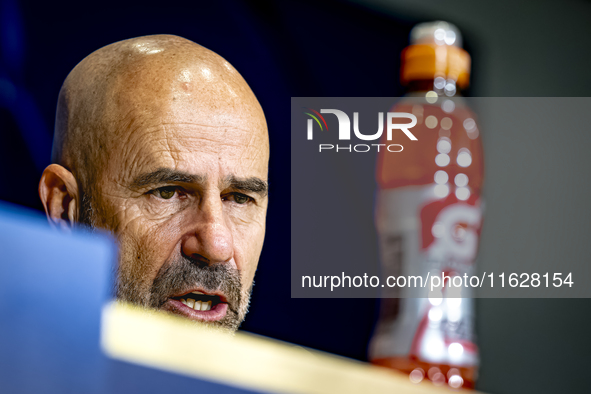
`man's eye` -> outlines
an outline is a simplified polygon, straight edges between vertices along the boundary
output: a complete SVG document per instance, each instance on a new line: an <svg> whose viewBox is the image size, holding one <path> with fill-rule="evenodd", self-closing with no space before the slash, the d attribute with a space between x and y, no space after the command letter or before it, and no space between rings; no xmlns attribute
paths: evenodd
<svg viewBox="0 0 591 394"><path fill-rule="evenodd" d="M163 187L153 191L153 194L157 197L168 200L175 196L177 192L177 188L175 187Z"/></svg>
<svg viewBox="0 0 591 394"><path fill-rule="evenodd" d="M240 193L235 193L231 195L231 199L233 199L236 203L241 204L245 204L251 200L251 197L248 196Z"/></svg>

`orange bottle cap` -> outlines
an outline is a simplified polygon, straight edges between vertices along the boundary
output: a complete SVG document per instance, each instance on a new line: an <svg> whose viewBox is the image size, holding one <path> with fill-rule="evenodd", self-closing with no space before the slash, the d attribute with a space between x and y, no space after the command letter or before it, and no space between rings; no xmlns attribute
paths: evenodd
<svg viewBox="0 0 591 394"><path fill-rule="evenodd" d="M420 23L410 33L411 44L402 53L401 81L404 85L413 80L430 79L441 77L447 80L454 80L461 89L469 85L470 65L470 55L461 48L462 38L458 29L452 24L442 21Z"/></svg>

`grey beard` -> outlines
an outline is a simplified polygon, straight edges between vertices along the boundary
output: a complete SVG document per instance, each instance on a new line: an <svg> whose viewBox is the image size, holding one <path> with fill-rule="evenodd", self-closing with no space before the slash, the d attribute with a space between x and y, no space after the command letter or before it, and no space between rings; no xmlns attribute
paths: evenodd
<svg viewBox="0 0 591 394"><path fill-rule="evenodd" d="M243 296L239 271L228 267L223 264L209 264L182 256L162 266L152 284L148 295L138 289L135 281L125 279L120 275L117 288L117 298L149 308L159 309L171 297L182 291L189 290L196 287L202 289L205 293L222 292L228 301L228 310L225 317L218 321L209 324L226 328L235 331L244 319L250 297L250 291ZM242 306L244 301L246 305Z"/></svg>
<svg viewBox="0 0 591 394"><path fill-rule="evenodd" d="M116 274L117 279L114 289L114 293L118 299L148 308L158 309L172 296L181 291L197 287L207 292L221 291L225 296L228 303L228 312L223 319L209 324L222 327L233 331L237 330L244 319L249 307L252 285L246 292L242 292L241 278L238 270L230 268L223 264L209 264L183 256L181 256L173 261L162 266L152 284L149 294L145 294L138 282L118 268ZM96 217L91 198L83 192L79 214L79 223L85 226L89 231L94 232L97 228Z"/></svg>

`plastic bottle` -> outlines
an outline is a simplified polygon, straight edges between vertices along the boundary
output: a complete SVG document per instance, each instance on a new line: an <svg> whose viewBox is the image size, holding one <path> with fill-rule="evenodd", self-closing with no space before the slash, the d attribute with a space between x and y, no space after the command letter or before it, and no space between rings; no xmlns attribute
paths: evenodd
<svg viewBox="0 0 591 394"><path fill-rule="evenodd" d="M383 277L419 275L424 278L428 275L469 276L475 273L475 263L482 220L483 152L475 117L457 91L468 86L470 57L461 47L461 36L456 27L446 22L431 22L417 25L411 32L411 45L402 52L401 81L408 86L408 93L390 111L414 113L419 123L411 130L419 141L410 141L401 134L400 139L382 142L403 144L404 150L398 153L383 151L379 152L376 173L378 185L375 215L375 222L378 234ZM471 288L450 288L446 283L440 288L386 287L380 310L380 318L369 347L369 356L372 363L400 370L409 374L412 382L428 379L438 385L446 384L454 388L474 388L479 360L474 331L474 299L470 298Z"/></svg>

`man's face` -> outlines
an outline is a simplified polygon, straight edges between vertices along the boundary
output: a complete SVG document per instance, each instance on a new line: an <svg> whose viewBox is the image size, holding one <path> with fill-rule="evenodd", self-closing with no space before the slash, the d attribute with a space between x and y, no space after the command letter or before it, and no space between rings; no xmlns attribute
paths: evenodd
<svg viewBox="0 0 591 394"><path fill-rule="evenodd" d="M264 239L267 202L267 177L268 147L264 118L253 116L254 110L236 100L215 100L221 96L187 82L186 72L169 91L157 92L158 98L137 102L144 96L136 91L118 100L112 116L120 137L106 146L107 164L98 176L99 180L91 193L92 212L88 216L93 225L109 229L116 234L120 244L118 295L120 299L182 315L190 319L236 329L246 315L253 279ZM204 93L213 100L203 102Z"/></svg>

